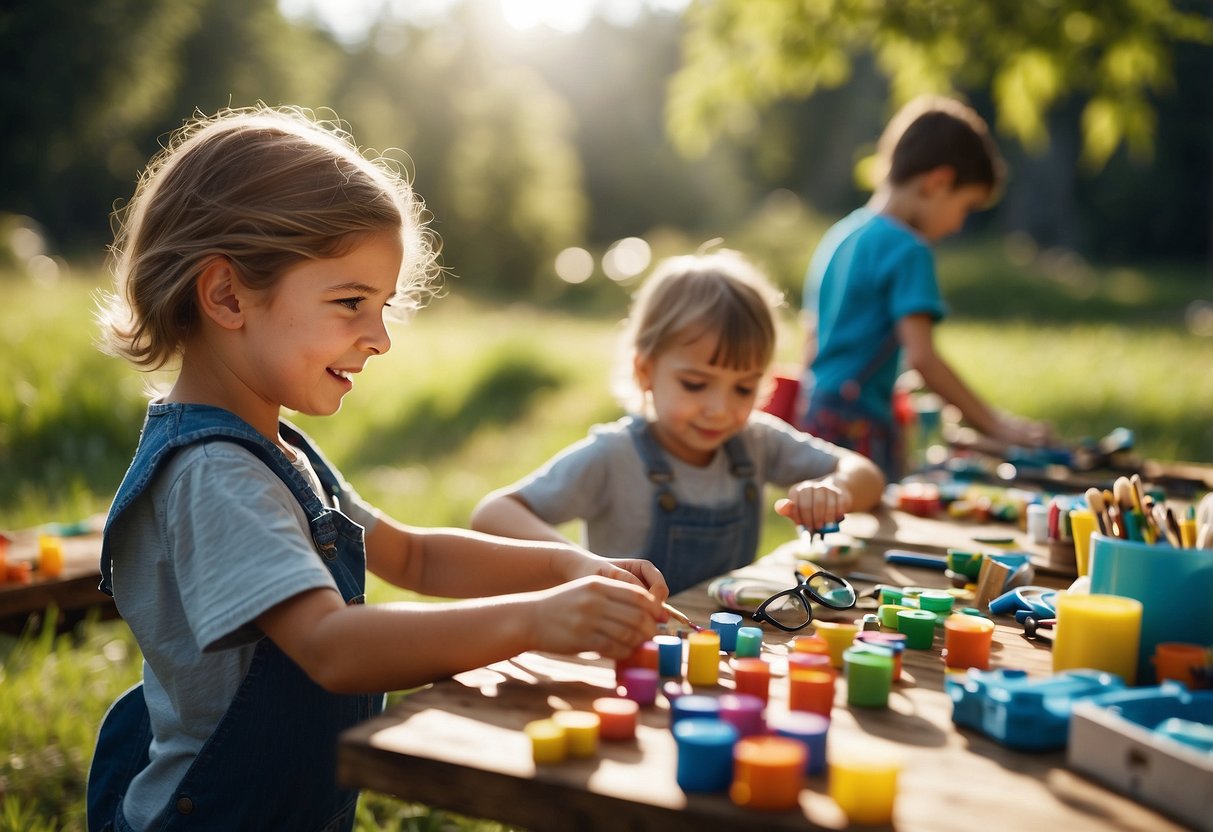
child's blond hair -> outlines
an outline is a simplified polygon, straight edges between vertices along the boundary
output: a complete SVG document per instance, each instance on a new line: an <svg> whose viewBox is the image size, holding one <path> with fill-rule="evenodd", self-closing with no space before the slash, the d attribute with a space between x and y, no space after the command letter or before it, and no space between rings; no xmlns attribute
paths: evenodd
<svg viewBox="0 0 1213 832"><path fill-rule="evenodd" d="M694 342L706 334L718 337L711 364L732 369L768 368L775 353L777 333L773 311L784 299L766 277L738 252L724 249L712 253L671 257L662 261L636 294L625 327L620 363L615 382L616 394L624 406L637 413L643 405L643 398L632 377L633 358L654 359L675 345Z"/></svg>
<svg viewBox="0 0 1213 832"><path fill-rule="evenodd" d="M269 288L290 267L302 261L342 256L363 234L400 231L405 253L393 308L415 307L421 296L432 288L437 274L435 241L425 225L422 204L395 163L382 157L365 158L339 122L322 122L303 109L260 107L224 110L213 117L196 118L175 133L142 173L134 197L124 209L115 212L116 234L112 251L115 292L101 297L99 316L103 331L103 348L146 370L155 370L177 358L198 317L194 289L197 277L216 256L228 258L242 282L255 289Z"/></svg>

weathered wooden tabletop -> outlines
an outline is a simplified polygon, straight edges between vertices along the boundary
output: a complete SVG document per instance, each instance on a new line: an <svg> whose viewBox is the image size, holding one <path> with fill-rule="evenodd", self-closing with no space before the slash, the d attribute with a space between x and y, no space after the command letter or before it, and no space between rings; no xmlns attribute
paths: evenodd
<svg viewBox="0 0 1213 832"><path fill-rule="evenodd" d="M53 605L62 612L81 611L93 607L112 608L112 599L98 589L100 578L99 568L101 536L98 532L61 538L64 560L62 573L50 579L34 569L29 583L0 583L0 621L15 621L31 614L43 612L47 607ZM37 562L38 540L36 529L14 534L6 556L8 562L26 561Z"/></svg>
<svg viewBox="0 0 1213 832"><path fill-rule="evenodd" d="M615 693L613 666L591 654L571 658L534 653L458 675L409 695L379 717L346 732L339 745L339 777L346 786L376 790L475 817L490 818L536 830L709 830L847 828L847 820L828 794L827 775L807 777L798 812L764 813L736 807L725 795L684 794L676 783L676 746L668 727L669 707L659 695L657 705L642 710L635 742L602 742L595 757L536 767L523 726L562 708L589 710L593 699ZM894 817L895 829L929 832L1058 828L1068 830L1166 830L1182 828L1162 816L1067 769L1063 752L1029 754L1012 751L976 732L960 729L951 722L952 703L945 691L940 635L931 651L905 651L903 680L895 684L887 710L849 708L844 679L839 679L829 735L829 753L874 746L893 749L904 759ZM999 620L991 666L1024 669L1033 675L1049 675L1052 661L1047 644L1027 640L1011 619ZM886 544L872 542L854 569L886 576L895 584L944 585L943 573L916 568L887 568L882 557ZM766 627L763 652L774 668L768 715L787 709L787 635ZM718 608L700 585L670 600L702 625ZM790 562L775 553L743 571L791 582ZM913 520L915 534L936 525L937 543L950 535L968 537L955 523ZM720 693L732 687L727 657L722 655ZM819 618L854 619L859 610L823 615ZM1066 579L1044 577L1036 582L1064 587Z"/></svg>

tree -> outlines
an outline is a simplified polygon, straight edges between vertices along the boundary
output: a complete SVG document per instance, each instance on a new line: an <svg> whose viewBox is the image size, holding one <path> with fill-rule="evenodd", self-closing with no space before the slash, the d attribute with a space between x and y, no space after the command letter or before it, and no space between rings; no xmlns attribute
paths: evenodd
<svg viewBox="0 0 1213 832"><path fill-rule="evenodd" d="M1051 107L1070 94L1082 95L1082 159L1092 170L1102 167L1122 143L1141 158L1152 153L1156 114L1150 96L1166 91L1173 81L1172 59L1175 43L1213 44L1213 21L1208 7L1158 0L893 0L698 0L687 10L683 65L671 82L666 123L682 151L700 155L720 133L745 137L759 131L758 112L780 99L811 96L818 89L839 87L849 80L856 57L871 53L889 82L894 107L921 93L989 89L995 106L997 128L1037 151L1048 143L1047 116Z"/></svg>
<svg viewBox="0 0 1213 832"><path fill-rule="evenodd" d="M365 43L351 53L336 82L334 98L342 116L351 122L359 139L380 148L400 148L415 176L415 186L434 216L432 227L442 239L443 261L469 290L518 295L530 294L553 269L554 258L562 248L584 242L587 209L571 110L536 71L503 55L497 27L504 26L499 14L474 1L451 8L447 16L424 26L382 19Z"/></svg>
<svg viewBox="0 0 1213 832"><path fill-rule="evenodd" d="M33 215L62 237L100 208L103 229L105 207L113 199L111 171L126 171L136 155L125 139L152 123L170 96L179 76L175 53L183 38L197 25L198 0L164 3L153 0L110 0L104 3L81 3L70 0L24 0L0 10L0 165L0 209Z"/></svg>

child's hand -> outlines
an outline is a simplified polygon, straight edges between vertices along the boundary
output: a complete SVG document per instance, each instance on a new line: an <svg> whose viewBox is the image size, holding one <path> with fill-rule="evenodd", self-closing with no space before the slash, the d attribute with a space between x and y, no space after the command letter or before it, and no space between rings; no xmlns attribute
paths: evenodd
<svg viewBox="0 0 1213 832"><path fill-rule="evenodd" d="M1029 420L1009 414L1003 413L998 415L998 419L992 433L992 437L1016 446L1027 447L1043 447L1053 443L1056 439L1054 429L1049 423Z"/></svg>
<svg viewBox="0 0 1213 832"><path fill-rule="evenodd" d="M645 559L633 558L608 559L594 555L588 555L575 563L567 576L568 580L595 575L629 583L648 590L659 603L664 602L669 594L668 586L662 574L652 562Z"/></svg>
<svg viewBox="0 0 1213 832"><path fill-rule="evenodd" d="M607 564L612 567L609 571L601 571L597 573L606 577L611 577L621 580L633 580L646 589L659 603L663 603L669 596L668 586L660 570L650 560L639 558L607 559Z"/></svg>
<svg viewBox="0 0 1213 832"><path fill-rule="evenodd" d="M593 651L607 658L619 659L626 658L641 644L655 635L657 623L666 619L666 614L658 600L635 584L590 575L542 592L535 628L535 649L564 654Z"/></svg>
<svg viewBox="0 0 1213 832"><path fill-rule="evenodd" d="M815 530L840 521L851 508L851 497L847 490L828 480L800 482L789 489L788 497L777 501L774 507L777 513L810 530Z"/></svg>

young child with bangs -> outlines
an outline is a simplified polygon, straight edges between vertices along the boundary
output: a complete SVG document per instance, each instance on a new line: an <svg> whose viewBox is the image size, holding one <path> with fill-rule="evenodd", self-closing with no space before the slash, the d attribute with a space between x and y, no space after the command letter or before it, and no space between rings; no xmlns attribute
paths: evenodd
<svg viewBox="0 0 1213 832"><path fill-rule="evenodd" d="M284 408L315 416L335 414L370 360L391 348L385 318L423 296L436 269L418 198L389 162L363 157L346 132L294 110L255 109L226 112L185 126L142 176L115 242L117 286L101 313L110 348L142 369L176 368L171 389L149 405L138 448L110 509L101 554L102 589L110 593L144 654L143 681L113 704L101 727L87 787L88 830L350 830L358 794L336 785L337 735L381 710L384 691L411 688L531 650L625 658L666 620L664 580L647 560L607 560L566 542L525 542L452 529L421 529L398 522L368 505L308 438L281 416ZM366 604L364 595L367 569L391 584L457 602Z"/></svg>
<svg viewBox="0 0 1213 832"><path fill-rule="evenodd" d="M487 496L474 511L472 528L505 536L569 543L555 526L580 519L586 548L607 557L645 557L661 570L672 593L751 562L756 557L764 505L762 488L769 482L788 490L774 508L795 523L815 530L837 521L849 510L866 511L878 504L885 483L878 469L864 457L816 439L755 408L777 345L773 310L782 300L764 276L738 254L727 250L704 255L677 257L661 262L634 298L624 337L625 385L619 396L630 413L616 422L592 427L587 437L567 448L522 480Z"/></svg>

